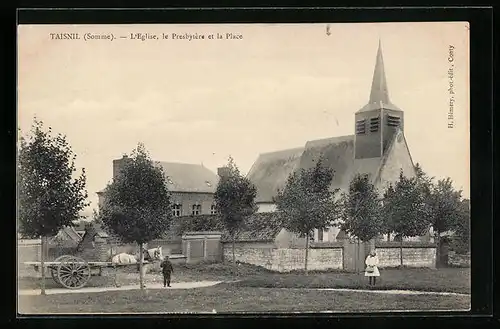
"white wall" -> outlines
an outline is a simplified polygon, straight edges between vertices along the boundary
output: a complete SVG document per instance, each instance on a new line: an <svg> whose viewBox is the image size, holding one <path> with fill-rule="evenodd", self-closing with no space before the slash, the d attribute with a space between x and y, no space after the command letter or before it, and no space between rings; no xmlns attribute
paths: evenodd
<svg viewBox="0 0 500 329"><path fill-rule="evenodd" d="M314 241L317 242L336 242L336 237L340 230L339 228L334 226L326 229L323 232L323 239L324 240L320 241L319 240L318 230L316 228L314 231Z"/></svg>
<svg viewBox="0 0 500 329"><path fill-rule="evenodd" d="M275 212L277 209L276 204L268 203L261 203L257 204L258 208L257 212L261 213L266 212Z"/></svg>

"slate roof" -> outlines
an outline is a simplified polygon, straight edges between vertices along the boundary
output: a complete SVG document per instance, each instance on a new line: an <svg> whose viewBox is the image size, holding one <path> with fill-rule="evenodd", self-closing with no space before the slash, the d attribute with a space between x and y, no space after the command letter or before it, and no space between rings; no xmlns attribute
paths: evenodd
<svg viewBox="0 0 500 329"><path fill-rule="evenodd" d="M380 109L382 108L387 109L401 111L399 108L390 101L384 64L381 43L379 39L379 43L376 60L373 76L371 89L369 101L363 108L358 111L358 113Z"/></svg>
<svg viewBox="0 0 500 329"><path fill-rule="evenodd" d="M200 164L192 164L168 162L156 162L162 166L167 180L169 190L173 192L187 192L210 193L215 193L219 178L218 175Z"/></svg>
<svg viewBox="0 0 500 329"><path fill-rule="evenodd" d="M219 176L207 168L200 164L194 164L170 162L159 161L155 161L156 164L162 167L168 184L169 191L174 192L186 192L209 193L215 193L219 178ZM126 160L126 158L121 158L123 159L113 160L114 164L118 164L118 166ZM105 193L105 189L104 189L96 193L100 194ZM113 176L117 175L114 171Z"/></svg>

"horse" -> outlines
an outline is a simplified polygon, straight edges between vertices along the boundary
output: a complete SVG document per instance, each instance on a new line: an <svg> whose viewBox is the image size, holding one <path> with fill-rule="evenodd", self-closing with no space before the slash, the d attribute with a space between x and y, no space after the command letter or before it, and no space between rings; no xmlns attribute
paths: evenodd
<svg viewBox="0 0 500 329"><path fill-rule="evenodd" d="M116 264L138 264L140 257L138 252L134 255L124 253L119 253L110 257L111 263ZM163 260L162 246L158 246L158 247L150 249L143 249L143 261L150 263Z"/></svg>
<svg viewBox="0 0 500 329"><path fill-rule="evenodd" d="M140 262L139 264L140 257L138 252L134 255L122 252L117 254L112 255L112 250L108 250L108 254L112 264L116 265L127 264L137 264L137 271L140 272ZM148 262L143 265L143 274L146 274L150 269L154 262L162 261L163 259L162 247L158 245L158 247L150 249L143 249L143 261ZM116 280L116 271L115 274L115 285L119 286Z"/></svg>

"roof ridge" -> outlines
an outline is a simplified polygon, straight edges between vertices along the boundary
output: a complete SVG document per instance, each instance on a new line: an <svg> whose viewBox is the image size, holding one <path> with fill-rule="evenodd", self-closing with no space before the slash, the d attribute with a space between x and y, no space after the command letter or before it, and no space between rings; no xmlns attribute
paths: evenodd
<svg viewBox="0 0 500 329"><path fill-rule="evenodd" d="M299 147L290 148L286 149L282 149L274 151L264 152L259 154L259 156L273 154L282 153L286 153L286 152L302 150L304 149L304 146L301 146Z"/></svg>
<svg viewBox="0 0 500 329"><path fill-rule="evenodd" d="M347 142L354 141L354 134L350 135L348 135L333 137L318 139L314 140L310 140L306 142L306 149L321 147L331 144L339 144L343 142Z"/></svg>
<svg viewBox="0 0 500 329"><path fill-rule="evenodd" d="M328 137L316 139L307 141L308 142L319 141L323 141L337 139L345 139L349 138L354 137L354 134L350 134L348 135L336 136L332 137Z"/></svg>

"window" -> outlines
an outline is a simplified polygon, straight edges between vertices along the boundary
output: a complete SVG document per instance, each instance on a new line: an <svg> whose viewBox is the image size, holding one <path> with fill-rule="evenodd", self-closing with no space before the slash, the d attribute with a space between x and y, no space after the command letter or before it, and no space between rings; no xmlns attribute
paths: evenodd
<svg viewBox="0 0 500 329"><path fill-rule="evenodd" d="M216 206L217 205L213 204L211 206L211 213L212 215L217 213Z"/></svg>
<svg viewBox="0 0 500 329"><path fill-rule="evenodd" d="M388 115L387 118L387 125L393 127L398 127L400 124L400 117Z"/></svg>
<svg viewBox="0 0 500 329"><path fill-rule="evenodd" d="M200 215L201 213L201 205L197 204L193 205L192 206L192 215Z"/></svg>
<svg viewBox="0 0 500 329"><path fill-rule="evenodd" d="M323 235L324 233L322 229L318 229L318 240L319 242L323 242Z"/></svg>
<svg viewBox="0 0 500 329"><path fill-rule="evenodd" d="M356 123L356 134L365 134L366 131L364 130L366 129L365 124L365 119L361 119L363 120L358 120Z"/></svg>
<svg viewBox="0 0 500 329"><path fill-rule="evenodd" d="M175 204L173 204L172 209L173 215L174 217L178 217L181 216L182 212L182 205L177 203Z"/></svg>
<svg viewBox="0 0 500 329"><path fill-rule="evenodd" d="M379 128L379 121L380 121L379 117L375 117L377 118L371 118L370 121L370 132L377 132Z"/></svg>

